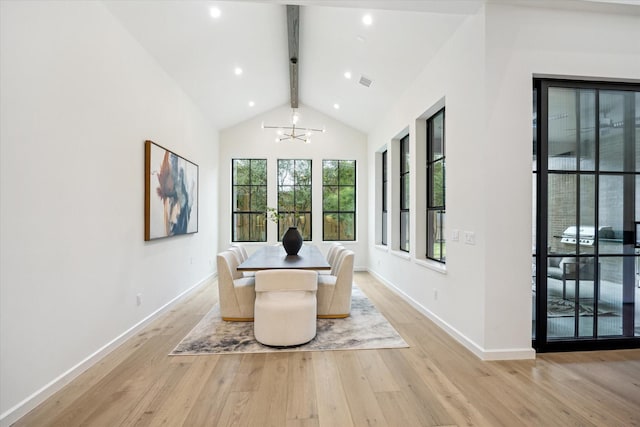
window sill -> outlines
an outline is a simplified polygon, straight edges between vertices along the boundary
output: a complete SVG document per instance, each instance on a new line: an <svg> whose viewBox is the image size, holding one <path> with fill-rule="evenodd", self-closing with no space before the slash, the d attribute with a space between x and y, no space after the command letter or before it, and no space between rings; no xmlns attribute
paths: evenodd
<svg viewBox="0 0 640 427"><path fill-rule="evenodd" d="M411 254L403 251L395 250L391 250L390 253L395 256L406 260L411 260Z"/></svg>
<svg viewBox="0 0 640 427"><path fill-rule="evenodd" d="M446 274L447 273L446 264L443 264L435 261L424 259L416 259L415 261L417 265L424 267L442 274Z"/></svg>
<svg viewBox="0 0 640 427"><path fill-rule="evenodd" d="M337 243L343 245L356 245L358 244L358 240L321 240L322 244L330 244Z"/></svg>
<svg viewBox="0 0 640 427"><path fill-rule="evenodd" d="M374 247L376 249L383 252L389 252L389 249L387 245L376 244Z"/></svg>

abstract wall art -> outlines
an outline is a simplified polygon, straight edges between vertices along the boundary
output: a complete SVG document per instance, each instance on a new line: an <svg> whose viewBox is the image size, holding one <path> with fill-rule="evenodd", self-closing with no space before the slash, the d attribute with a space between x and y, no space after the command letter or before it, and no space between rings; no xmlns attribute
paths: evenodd
<svg viewBox="0 0 640 427"><path fill-rule="evenodd" d="M185 234L197 233L198 229L198 196L199 176L198 165L147 139L145 143L145 241Z"/></svg>

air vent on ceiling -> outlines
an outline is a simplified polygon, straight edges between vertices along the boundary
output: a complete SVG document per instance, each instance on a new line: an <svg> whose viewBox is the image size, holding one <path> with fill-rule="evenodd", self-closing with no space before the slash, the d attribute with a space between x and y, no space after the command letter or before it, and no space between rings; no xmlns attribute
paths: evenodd
<svg viewBox="0 0 640 427"><path fill-rule="evenodd" d="M364 76L361 76L359 82L362 85L366 87L370 87L371 83L372 85L372 80Z"/></svg>

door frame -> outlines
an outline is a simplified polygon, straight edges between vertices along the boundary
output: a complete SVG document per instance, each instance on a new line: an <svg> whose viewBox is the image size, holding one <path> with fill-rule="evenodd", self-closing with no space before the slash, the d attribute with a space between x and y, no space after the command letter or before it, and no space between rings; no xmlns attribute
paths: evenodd
<svg viewBox="0 0 640 427"><path fill-rule="evenodd" d="M601 350L636 348L640 348L640 336L628 337L595 337L556 339L549 340L547 328L547 283L548 235L547 229L548 221L546 213L548 209L548 126L548 90L552 87L565 87L582 89L629 91L640 92L640 84L635 83L543 78L534 78L532 95L537 96L536 103L536 144L533 148L536 155L536 228L535 279L536 292L535 317L535 335L532 341L533 348L538 352ZM596 147L599 147L599 114L596 114ZM596 270L596 278L593 286L598 286L599 269L595 260ZM631 238L635 240L635 236L625 236L625 241ZM597 261L599 255L596 250L594 256ZM593 174L597 177L600 172L596 170ZM599 110L598 101L596 101L596 109ZM640 146L640 141L636 141L636 145ZM597 183L594 191L598 191Z"/></svg>

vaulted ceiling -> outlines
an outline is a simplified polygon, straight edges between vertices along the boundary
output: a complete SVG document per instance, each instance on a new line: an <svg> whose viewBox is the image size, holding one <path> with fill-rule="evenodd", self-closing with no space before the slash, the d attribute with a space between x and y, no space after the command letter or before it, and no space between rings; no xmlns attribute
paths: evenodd
<svg viewBox="0 0 640 427"><path fill-rule="evenodd" d="M313 108L364 132L368 132L393 101L422 70L442 45L470 15L476 14L485 0L429 0L291 1L103 0L105 5L142 46L194 101L215 128L223 129L290 102L286 4L300 4L298 72L298 98L301 105ZM369 88L360 83L361 76L371 81ZM362 21L365 15L371 16L371 24L367 25ZM212 17L211 8L219 10L219 17ZM346 72L351 72L351 78L344 77Z"/></svg>

